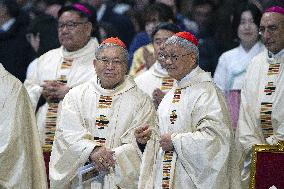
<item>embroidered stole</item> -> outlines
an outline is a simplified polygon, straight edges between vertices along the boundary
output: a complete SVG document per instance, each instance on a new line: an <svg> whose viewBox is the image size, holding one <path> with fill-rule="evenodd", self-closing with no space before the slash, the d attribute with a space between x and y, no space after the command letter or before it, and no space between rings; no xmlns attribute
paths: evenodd
<svg viewBox="0 0 284 189"><path fill-rule="evenodd" d="M174 81L175 80L169 77L165 77L167 78L163 78L162 81L160 88L160 90L164 92L167 92L173 87Z"/></svg>
<svg viewBox="0 0 284 189"><path fill-rule="evenodd" d="M279 75L280 69L281 64L280 63L281 58L279 58L269 63L269 66L266 77L266 84L264 88L264 93L262 97L260 112L260 123L264 137L265 138L269 137L269 136L273 135L272 118L272 110L274 99L275 101L276 82Z"/></svg>
<svg viewBox="0 0 284 189"><path fill-rule="evenodd" d="M45 132L46 136L43 147L42 147L44 152L51 152L52 146L54 139L56 127L57 115L58 108L59 102L49 102L48 105L48 109L46 114L45 125ZM65 84L67 83L67 75L69 74L71 66L72 66L73 59L68 58L64 58L59 71L59 76L57 79L57 81L59 81Z"/></svg>
<svg viewBox="0 0 284 189"><path fill-rule="evenodd" d="M162 163L163 165L162 183L162 188L165 189L170 189L170 185L171 173L172 164L174 153L173 151L166 151L164 154ZM174 93L174 95L172 101L173 104L179 102L181 98L181 89L176 89ZM172 110L169 116L170 119L169 120L172 125L174 125L178 117L176 113L176 110Z"/></svg>
<svg viewBox="0 0 284 189"><path fill-rule="evenodd" d="M113 101L112 96L106 96L100 95L97 107L96 120L95 126L96 126L95 131L93 136L95 141L98 145L105 146L106 144L106 140L105 136L107 136L108 132L107 127L108 129L109 119L112 114L112 103Z"/></svg>

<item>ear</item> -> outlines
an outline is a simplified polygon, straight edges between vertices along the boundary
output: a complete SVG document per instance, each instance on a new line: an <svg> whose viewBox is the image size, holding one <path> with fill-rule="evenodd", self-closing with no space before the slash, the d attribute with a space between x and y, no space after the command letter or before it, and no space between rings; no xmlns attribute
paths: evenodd
<svg viewBox="0 0 284 189"><path fill-rule="evenodd" d="M97 60L95 58L93 61L93 66L96 67Z"/></svg>

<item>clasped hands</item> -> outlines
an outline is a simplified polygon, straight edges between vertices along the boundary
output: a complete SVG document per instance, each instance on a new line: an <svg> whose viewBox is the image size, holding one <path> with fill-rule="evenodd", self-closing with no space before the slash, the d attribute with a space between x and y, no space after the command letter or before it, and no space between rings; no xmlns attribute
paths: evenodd
<svg viewBox="0 0 284 189"><path fill-rule="evenodd" d="M68 92L69 92L70 88L68 87L63 83L59 81L53 80L47 80L49 81L45 81L43 85L40 86L44 89L42 91L42 95L46 100L48 102L57 102L63 99Z"/></svg>
<svg viewBox="0 0 284 189"><path fill-rule="evenodd" d="M139 127L135 129L134 134L136 138L137 143L145 145L150 138L151 136L152 130L150 129L148 124L144 124L146 125ZM165 151L172 151L174 148L171 138L172 133L167 133L162 135L161 134L160 141L160 147Z"/></svg>
<svg viewBox="0 0 284 189"><path fill-rule="evenodd" d="M96 147L91 154L89 158L93 164L94 162L95 168L98 172L105 172L109 173L111 170L115 168L115 161L113 155L114 155L114 151L110 150L103 146L99 147Z"/></svg>

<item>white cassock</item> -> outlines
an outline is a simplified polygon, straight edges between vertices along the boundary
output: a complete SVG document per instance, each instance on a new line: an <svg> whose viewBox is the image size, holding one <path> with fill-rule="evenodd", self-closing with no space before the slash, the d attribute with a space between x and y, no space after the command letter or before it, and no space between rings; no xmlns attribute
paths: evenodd
<svg viewBox="0 0 284 189"><path fill-rule="evenodd" d="M143 167L144 172L150 172L153 167L154 162L153 158L155 157L152 151L156 141L152 139L148 142L143 155L137 145L134 135L134 129L146 123L154 127L156 116L155 110L150 98L139 89L131 77L126 76L124 82L113 90L107 90L102 88L98 83L97 79L95 78L88 82L72 89L65 97L62 104L62 109L59 117L57 130L51 156L50 167L51 188L63 188L65 187L76 188L76 176L78 168L82 166L86 163L94 147L103 145L115 152L116 163L114 172L105 176L102 183L95 181L85 184L83 188L104 189L135 189L138 187L138 180L140 173L141 160L145 157L144 162L149 162L151 163Z"/></svg>
<svg viewBox="0 0 284 189"><path fill-rule="evenodd" d="M180 189L184 188L191 189L229 189L230 175L229 165L230 155L230 147L232 140L232 136L230 128L230 123L223 95L214 84L210 74L197 67L181 80L177 82L177 86L170 90L163 99L158 109L160 134L173 133L171 137L174 147L174 151L166 152L160 149L156 163L157 167L155 174L155 189L167 188L172 189Z"/></svg>
<svg viewBox="0 0 284 189"><path fill-rule="evenodd" d="M135 78L135 81L137 85L140 89L146 93L152 98L153 96L153 91L158 88L159 89L163 92L166 93L175 85L176 81L168 75L167 71L161 67L160 63L156 61L156 63L148 70L146 72L142 73Z"/></svg>
<svg viewBox="0 0 284 189"><path fill-rule="evenodd" d="M225 52L220 56L218 64L216 70L214 74L214 81L219 88L223 91L227 91L232 90L241 89L243 84L244 78L246 73L246 69L249 64L250 63L252 58L264 50L264 46L261 42L257 42L247 53L244 48L240 45L237 47L226 52Z"/></svg>
<svg viewBox="0 0 284 189"><path fill-rule="evenodd" d="M42 93L42 89L41 85L47 80L56 80L65 82L67 87L71 88L81 84L89 80L96 75L93 63L93 61L95 58L95 49L97 48L98 44L97 40L94 38L88 42L86 46L81 49L77 51L71 52L66 51L62 46L59 48L49 51L37 59L36 67L33 71L31 76L24 83L26 87L32 102L35 109ZM46 119L49 106L46 102L38 110L36 115L37 119L37 125L39 129L41 143L44 145L46 144L46 133L51 133L46 128Z"/></svg>
<svg viewBox="0 0 284 189"><path fill-rule="evenodd" d="M0 188L11 188L20 189L24 188L35 189L46 189L47 187L45 169L37 128L36 126L34 113L26 90L20 81L6 71L0 63L0 140Z"/></svg>
<svg viewBox="0 0 284 189"><path fill-rule="evenodd" d="M272 59L268 57L268 51L266 50L254 58L248 68L244 84L241 95L241 105L236 139L240 144L244 159L244 164L241 164L242 174L243 188L248 188L250 173L251 152L253 144L277 144L277 142L284 139L284 72L284 49L276 55L272 55Z"/></svg>

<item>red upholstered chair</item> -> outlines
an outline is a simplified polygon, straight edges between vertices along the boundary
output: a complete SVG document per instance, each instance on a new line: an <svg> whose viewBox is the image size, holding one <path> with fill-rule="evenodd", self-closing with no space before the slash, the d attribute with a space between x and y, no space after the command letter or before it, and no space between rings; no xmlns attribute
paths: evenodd
<svg viewBox="0 0 284 189"><path fill-rule="evenodd" d="M251 166L250 185L250 189L284 189L284 143L283 141L276 145L254 145L253 147L252 162Z"/></svg>

